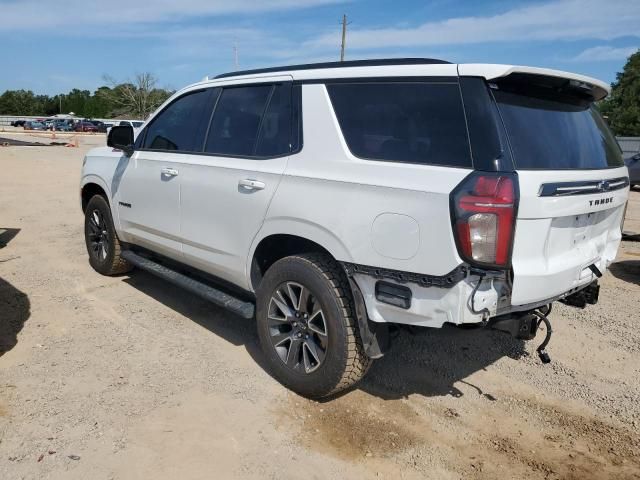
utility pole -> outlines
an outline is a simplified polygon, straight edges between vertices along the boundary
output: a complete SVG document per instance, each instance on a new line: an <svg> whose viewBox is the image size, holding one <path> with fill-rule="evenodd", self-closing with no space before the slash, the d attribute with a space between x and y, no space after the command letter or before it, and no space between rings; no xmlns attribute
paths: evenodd
<svg viewBox="0 0 640 480"><path fill-rule="evenodd" d="M234 64L236 71L239 67L238 52L237 44L234 43L233 49L234 55Z"/></svg>
<svg viewBox="0 0 640 480"><path fill-rule="evenodd" d="M342 33L341 50L340 61L343 62L344 60L345 53L346 35L347 22L347 18L346 14L343 14L342 25Z"/></svg>

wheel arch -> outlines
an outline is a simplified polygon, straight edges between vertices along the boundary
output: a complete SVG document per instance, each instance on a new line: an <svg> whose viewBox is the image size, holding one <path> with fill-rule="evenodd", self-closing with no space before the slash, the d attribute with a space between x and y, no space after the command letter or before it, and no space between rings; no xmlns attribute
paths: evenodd
<svg viewBox="0 0 640 480"><path fill-rule="evenodd" d="M96 175L87 175L82 178L80 193L80 200L83 213L85 212L86 206L91 197L96 194L100 194L104 196L110 208L112 217L116 231L120 235L121 233L119 211L113 204L111 191L106 182L100 177Z"/></svg>
<svg viewBox="0 0 640 480"><path fill-rule="evenodd" d="M108 204L111 206L111 194L105 182L100 177L93 175L88 175L83 178L80 191L80 196L82 211L84 212L89 201L95 194L103 195L106 199Z"/></svg>
<svg viewBox="0 0 640 480"><path fill-rule="evenodd" d="M264 274L269 267L278 260L287 256L301 253L320 252L327 253L337 261L351 261L351 256L343 242L333 233L318 225L303 221L274 221L264 226L254 240L249 253L246 268L249 285L255 293Z"/></svg>

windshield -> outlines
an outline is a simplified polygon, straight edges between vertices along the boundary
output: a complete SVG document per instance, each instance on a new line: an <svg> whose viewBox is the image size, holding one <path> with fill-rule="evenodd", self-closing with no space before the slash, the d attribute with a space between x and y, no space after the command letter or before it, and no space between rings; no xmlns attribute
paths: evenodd
<svg viewBox="0 0 640 480"><path fill-rule="evenodd" d="M494 94L509 137L516 167L520 169L546 169L550 170L569 169L599 169L617 167L624 165L619 147L613 135L596 109L592 104L582 102L568 103L497 90Z"/></svg>

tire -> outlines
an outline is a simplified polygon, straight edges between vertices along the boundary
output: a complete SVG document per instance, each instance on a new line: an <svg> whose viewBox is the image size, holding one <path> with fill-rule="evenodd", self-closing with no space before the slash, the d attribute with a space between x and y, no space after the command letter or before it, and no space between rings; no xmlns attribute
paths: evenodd
<svg viewBox="0 0 640 480"><path fill-rule="evenodd" d="M121 274L129 271L133 268L131 264L121 257L122 247L116 234L109 205L106 199L101 195L94 195L89 201L86 208L84 225L85 239L90 265L98 272L104 275L112 275Z"/></svg>
<svg viewBox="0 0 640 480"><path fill-rule="evenodd" d="M372 361L364 352L355 317L352 296L346 275L335 261L326 254L313 253L286 257L273 264L266 273L257 291L257 308L256 315L259 338L268 366L274 377L289 389L305 397L316 399L333 395L355 384L367 373Z"/></svg>

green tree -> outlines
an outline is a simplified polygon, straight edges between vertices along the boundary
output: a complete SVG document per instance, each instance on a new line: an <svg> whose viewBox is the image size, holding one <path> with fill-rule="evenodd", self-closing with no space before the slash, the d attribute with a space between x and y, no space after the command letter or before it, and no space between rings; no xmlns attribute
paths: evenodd
<svg viewBox="0 0 640 480"><path fill-rule="evenodd" d="M616 135L621 136L640 136L640 50L630 56L625 65L622 72L617 73L616 80L612 85L612 92L609 98L600 103L600 109L602 114L608 117L609 124Z"/></svg>
<svg viewBox="0 0 640 480"><path fill-rule="evenodd" d="M0 97L0 113L11 115L36 115L40 113L41 106L33 92L29 90L16 90L14 91L5 91Z"/></svg>
<svg viewBox="0 0 640 480"><path fill-rule="evenodd" d="M79 116L86 116L88 107L89 99L91 95L89 90L80 90L75 88L65 95L64 100L64 110L67 112L73 112Z"/></svg>
<svg viewBox="0 0 640 480"><path fill-rule="evenodd" d="M112 89L106 86L100 86L94 93L90 99L90 107L89 105L90 114L94 117L101 118L105 118L111 115L114 110L114 103L112 99Z"/></svg>
<svg viewBox="0 0 640 480"><path fill-rule="evenodd" d="M35 95L31 90L7 90L0 97L0 114L7 115L44 115L48 116L60 113L74 112L77 116L91 118L109 118L123 116L144 119L169 97L174 92L156 87L157 80L151 73L136 74L135 80L118 84L109 77L104 77L112 86L101 86L92 94L89 90L72 89L69 93L52 96L44 95Z"/></svg>

